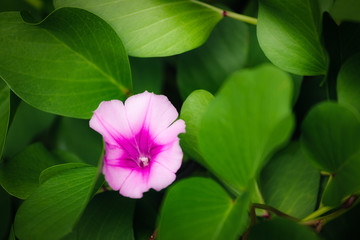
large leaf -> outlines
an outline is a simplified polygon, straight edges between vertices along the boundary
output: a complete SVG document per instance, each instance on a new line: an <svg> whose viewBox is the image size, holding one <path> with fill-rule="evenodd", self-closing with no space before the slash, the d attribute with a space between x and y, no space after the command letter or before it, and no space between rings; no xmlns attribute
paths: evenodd
<svg viewBox="0 0 360 240"><path fill-rule="evenodd" d="M360 14L359 16L360 8L360 1L356 0L336 0L332 7L330 11L331 15L337 20L345 20L356 21L360 22Z"/></svg>
<svg viewBox="0 0 360 240"><path fill-rule="evenodd" d="M190 178L180 182L172 187L169 191L164 201L161 213L158 232L158 239L171 239L178 240L187 239L191 240L212 239L216 240L229 239L227 240L237 239L245 229L248 222L249 194L245 193L239 197L234 202L223 188L214 181L210 179L202 178Z"/></svg>
<svg viewBox="0 0 360 240"><path fill-rule="evenodd" d="M189 95L183 104L181 109L180 118L184 120L186 124L186 133L179 136L181 140L180 143L182 148L185 153L198 162L204 165L205 163L201 155L198 144L199 132L201 118L207 107L213 98L214 98L212 94L204 90L196 90Z"/></svg>
<svg viewBox="0 0 360 240"><path fill-rule="evenodd" d="M249 33L246 24L234 19L225 18L217 25L206 43L201 47L191 52L180 55L177 64L177 80L181 95L184 99L193 91L199 89L204 89L214 94L230 74L244 66L248 51L248 43Z"/></svg>
<svg viewBox="0 0 360 240"><path fill-rule="evenodd" d="M344 106L331 102L325 102L319 104L312 108L303 122L302 129L302 135L301 139L302 145L310 159L319 169L333 173L337 171L341 166L345 164L348 159L360 149L360 121L358 116Z"/></svg>
<svg viewBox="0 0 360 240"><path fill-rule="evenodd" d="M61 172L43 183L20 207L17 212L15 219L14 227L16 235L19 239L37 240L48 239L60 239L72 231L73 228L85 208L93 189L94 181L97 171L96 167L83 167L71 169Z"/></svg>
<svg viewBox="0 0 360 240"><path fill-rule="evenodd" d="M320 176L320 172L310 164L303 154L299 143L291 143L288 147L274 155L274 156L262 171L260 181L261 192L264 198L266 204L270 205L290 215L301 219L313 212L315 208L317 200L317 194L319 190Z"/></svg>
<svg viewBox="0 0 360 240"><path fill-rule="evenodd" d="M2 51L0 58L0 75L20 98L41 110L62 115L81 118L89 118L102 100L119 99L124 99L131 89L131 75L127 55L120 39L111 27L100 18L84 10L69 8L65 8L54 12L42 22L36 25L24 23L19 13L13 12L0 13L0 47Z"/></svg>
<svg viewBox="0 0 360 240"><path fill-rule="evenodd" d="M289 72L300 75L325 75L328 67L328 57L326 52L322 45L320 36L321 32L321 16L317 0L261 0L259 8L257 32L260 45L267 57L277 66Z"/></svg>
<svg viewBox="0 0 360 240"><path fill-rule="evenodd" d="M8 128L8 125L10 113L10 92L8 86L4 83L2 79L0 77L0 163L4 146Z"/></svg>
<svg viewBox="0 0 360 240"><path fill-rule="evenodd" d="M27 198L38 188L39 184L39 178L40 174L43 170L56 164L56 160L52 156L44 147L41 143L36 143L26 148L24 151L23 151L16 155L15 157L4 162L0 166L0 182L3 187L7 192L16 197L23 199Z"/></svg>
<svg viewBox="0 0 360 240"><path fill-rule="evenodd" d="M291 112L292 91L293 89L290 76L275 67L268 65L264 65L253 69L245 70L234 73L227 81L216 97L210 104L203 115L200 126L199 142L200 150L207 163L215 172L219 176L239 189L244 189L260 170L261 167L272 152L281 145L286 142L290 135L294 124L293 116Z"/></svg>
<svg viewBox="0 0 360 240"><path fill-rule="evenodd" d="M360 112L360 70L359 65L360 67L360 54L356 54L356 55L347 60L342 66L338 75L337 87L338 99L340 103L348 104L358 110L359 114Z"/></svg>
<svg viewBox="0 0 360 240"><path fill-rule="evenodd" d="M166 56L178 54L200 46L208 37L215 25L222 17L222 10L213 7L197 1L185 0L108 0L100 1L92 0L55 0L54 4L56 8L65 7L77 7L85 9L98 15L110 24L115 30L121 38L130 56L147 57Z"/></svg>
<svg viewBox="0 0 360 240"><path fill-rule="evenodd" d="M134 235L132 225L132 221L135 201L125 197L120 196L118 192L106 192L95 196L95 197L89 204L85 210L77 226L77 240L95 240L99 239L116 240L122 239L123 240L130 240L134 239Z"/></svg>
<svg viewBox="0 0 360 240"><path fill-rule="evenodd" d="M260 222L253 227L250 231L249 240L258 240L262 239L271 240L287 239L296 240L321 240L310 228L301 225L289 220L280 218L276 218L270 221L264 221Z"/></svg>
<svg viewBox="0 0 360 240"><path fill-rule="evenodd" d="M44 134L50 127L54 121L56 115L49 114L38 110L30 106L24 102L21 102L18 107L15 114L10 126L7 137L4 150L4 156L11 158L16 154L23 150L34 140L39 138L39 136Z"/></svg>
<svg viewBox="0 0 360 240"><path fill-rule="evenodd" d="M350 157L348 161L339 169L333 177L332 181L330 183L327 187L324 192L322 201L325 205L330 206L335 206L339 205L344 198L353 194L360 194L360 181L359 183L360 175L360 150L358 153Z"/></svg>

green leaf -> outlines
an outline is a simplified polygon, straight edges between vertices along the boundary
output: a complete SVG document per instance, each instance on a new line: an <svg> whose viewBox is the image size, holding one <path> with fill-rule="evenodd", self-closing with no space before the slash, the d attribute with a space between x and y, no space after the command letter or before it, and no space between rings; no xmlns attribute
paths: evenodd
<svg viewBox="0 0 360 240"><path fill-rule="evenodd" d="M339 20L343 20L356 21L360 22L360 18L359 14L360 10L360 2L357 0L336 0L331 9L330 12L334 19Z"/></svg>
<svg viewBox="0 0 360 240"><path fill-rule="evenodd" d="M95 197L89 204L83 214L77 226L77 240L95 240L99 239L116 240L123 239L121 240L134 239L134 235L132 225L132 221L135 201L131 199L120 196L118 192L105 192L95 196Z"/></svg>
<svg viewBox="0 0 360 240"><path fill-rule="evenodd" d="M274 0L260 0L258 18L257 32L260 45L267 57L277 66L289 72L300 75L325 75L328 67L328 57L326 51L322 45L320 36L321 32L321 16L317 0L294 0L290 1Z"/></svg>
<svg viewBox="0 0 360 240"><path fill-rule="evenodd" d="M348 159L360 149L360 121L358 116L344 106L331 102L323 102L312 108L303 122L302 129L301 143L310 160L319 168L332 173L336 172L341 166L345 164Z"/></svg>
<svg viewBox="0 0 360 240"><path fill-rule="evenodd" d="M73 153L86 163L97 166L100 157L103 150L103 144L102 137L89 127L89 121L85 120L69 118L61 118L59 126L57 130L57 135L55 141L55 146L59 149L67 151Z"/></svg>
<svg viewBox="0 0 360 240"><path fill-rule="evenodd" d="M196 90L190 94L184 102L181 109L180 118L184 120L186 124L186 133L179 136L181 140L180 143L182 148L185 153L198 162L204 165L206 164L200 152L198 144L199 132L201 118L210 102L213 100L214 96L210 93L205 90Z"/></svg>
<svg viewBox="0 0 360 240"><path fill-rule="evenodd" d="M24 102L21 102L18 107L15 114L10 126L7 137L4 150L4 156L11 158L16 154L23 150L33 141L38 138L46 132L50 127L54 121L56 115L49 114L38 110L32 107Z"/></svg>
<svg viewBox="0 0 360 240"><path fill-rule="evenodd" d="M180 92L184 100L192 91L199 89L204 89L214 94L230 74L237 70L241 69L245 64L248 52L248 45L249 31L246 24L234 19L225 18L217 25L206 43L201 47L191 52L180 55L177 64L177 80Z"/></svg>
<svg viewBox="0 0 360 240"><path fill-rule="evenodd" d="M5 238L10 231L11 219L11 214L12 208L10 195L1 187L0 188L0 213L1 211L0 218L0 239L5 239Z"/></svg>
<svg viewBox="0 0 360 240"><path fill-rule="evenodd" d="M261 191L266 204L270 205L283 212L300 219L305 217L314 211L317 201L317 196L319 189L320 177L320 173L311 165L303 154L299 143L295 142L274 155L270 161L262 171L260 181Z"/></svg>
<svg viewBox="0 0 360 240"><path fill-rule="evenodd" d="M359 70L360 62L360 53L359 53L347 60L342 66L338 75L337 87L338 99L339 103L347 104L355 108L360 113L360 69Z"/></svg>
<svg viewBox="0 0 360 240"><path fill-rule="evenodd" d="M122 40L130 56L145 57L155 57L179 54L197 47L204 43L210 34L216 23L220 21L222 17L222 10L213 7L201 2L189 0L119 0L105 0L100 2L96 0L54 0L55 8L66 7L77 7L85 9L99 16L110 24L118 34Z"/></svg>
<svg viewBox="0 0 360 240"><path fill-rule="evenodd" d="M41 143L36 143L31 145L11 159L2 163L0 166L0 182L4 189L10 194L18 198L23 199L27 198L38 188L39 184L39 177L41 172L45 169L57 163L56 161L52 156L44 147Z"/></svg>
<svg viewBox="0 0 360 240"><path fill-rule="evenodd" d="M60 239L72 231L73 228L85 208L93 189L94 181L98 170L94 167L84 167L66 170L56 175L45 182L21 205L16 214L14 226L16 236L21 239L35 240L50 239Z"/></svg>
<svg viewBox="0 0 360 240"><path fill-rule="evenodd" d="M272 152L286 142L292 131L294 123L294 119L291 110L292 93L293 88L290 76L275 67L268 65L263 65L253 69L243 70L235 73L229 78L213 101L212 101L203 115L200 126L199 141L200 150L206 162L217 175L236 187L241 190L245 188L254 177L258 174L266 160Z"/></svg>
<svg viewBox="0 0 360 240"><path fill-rule="evenodd" d="M9 119L10 113L10 91L8 87L2 79L0 77L0 163L2 155L8 128Z"/></svg>
<svg viewBox="0 0 360 240"><path fill-rule="evenodd" d="M189 178L178 183L171 188L167 194L162 207L158 231L158 239L189 239L193 240L198 239L229 239L238 239L241 234L245 229L248 222L249 199L249 195L246 191L234 202L223 188L214 181L210 179L202 178Z"/></svg>
<svg viewBox="0 0 360 240"><path fill-rule="evenodd" d="M360 177L360 150L358 153L350 157L346 163L337 171L332 180L326 188L324 192L322 202L327 206L335 206L339 205L344 198L353 194L360 194L360 184L358 180Z"/></svg>
<svg viewBox="0 0 360 240"><path fill-rule="evenodd" d="M164 72L164 68L162 60L158 58L144 59L146 58L130 58L130 63L132 71L133 84L134 88L134 92L135 94L144 92L145 90L159 94L161 93L164 78L163 74Z"/></svg>
<svg viewBox="0 0 360 240"><path fill-rule="evenodd" d="M84 118L89 118L102 100L124 99L131 89L131 78L130 69L126 52L119 37L108 24L98 17L81 9L63 8L54 12L39 24L28 24L23 21L19 13L13 12L0 13L0 47L2 51L0 58L0 75L8 84L11 89L22 99L32 105L44 111L71 117Z"/></svg>
<svg viewBox="0 0 360 240"><path fill-rule="evenodd" d="M84 167L88 167L89 165L81 163L66 163L64 164L60 164L49 167L43 170L40 174L38 178L39 178L39 183L42 184L46 181L58 174L67 170L77 168Z"/></svg>
<svg viewBox="0 0 360 240"><path fill-rule="evenodd" d="M257 240L261 239L272 240L286 239L297 240L320 240L316 233L308 227L299 224L298 223L278 217L270 221L262 221L255 225L250 231L249 240Z"/></svg>

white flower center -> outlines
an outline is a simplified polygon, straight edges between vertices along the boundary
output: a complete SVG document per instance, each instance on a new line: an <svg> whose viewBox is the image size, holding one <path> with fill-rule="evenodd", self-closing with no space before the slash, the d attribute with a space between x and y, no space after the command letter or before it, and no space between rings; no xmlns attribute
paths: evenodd
<svg viewBox="0 0 360 240"><path fill-rule="evenodd" d="M149 165L149 161L148 157L141 156L140 158L139 156L140 164L144 167L145 167Z"/></svg>

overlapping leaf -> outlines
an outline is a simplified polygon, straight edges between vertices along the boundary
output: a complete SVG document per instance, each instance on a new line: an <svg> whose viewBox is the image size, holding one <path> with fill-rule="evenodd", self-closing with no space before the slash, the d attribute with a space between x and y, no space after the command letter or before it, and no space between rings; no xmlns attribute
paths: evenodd
<svg viewBox="0 0 360 240"><path fill-rule="evenodd" d="M1 159L7 133L10 111L10 92L8 87L4 81L0 78L0 161L1 163Z"/></svg>

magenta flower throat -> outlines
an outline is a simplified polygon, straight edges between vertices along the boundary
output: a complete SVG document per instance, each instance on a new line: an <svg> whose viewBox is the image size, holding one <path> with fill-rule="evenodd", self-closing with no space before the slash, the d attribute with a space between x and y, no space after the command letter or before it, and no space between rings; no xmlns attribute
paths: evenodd
<svg viewBox="0 0 360 240"><path fill-rule="evenodd" d="M103 136L105 144L105 151L103 171L106 180L111 188L118 191L123 196L134 198L141 198L145 192L152 188L158 191L170 185L176 178L175 174L181 165L183 154L179 144L178 134L185 132L185 124L183 120L176 120L178 117L178 113L174 106L169 101L166 96L153 94L146 91L146 92L129 97L124 104L120 100L104 101L99 105L90 121L90 127L97 131Z"/></svg>

